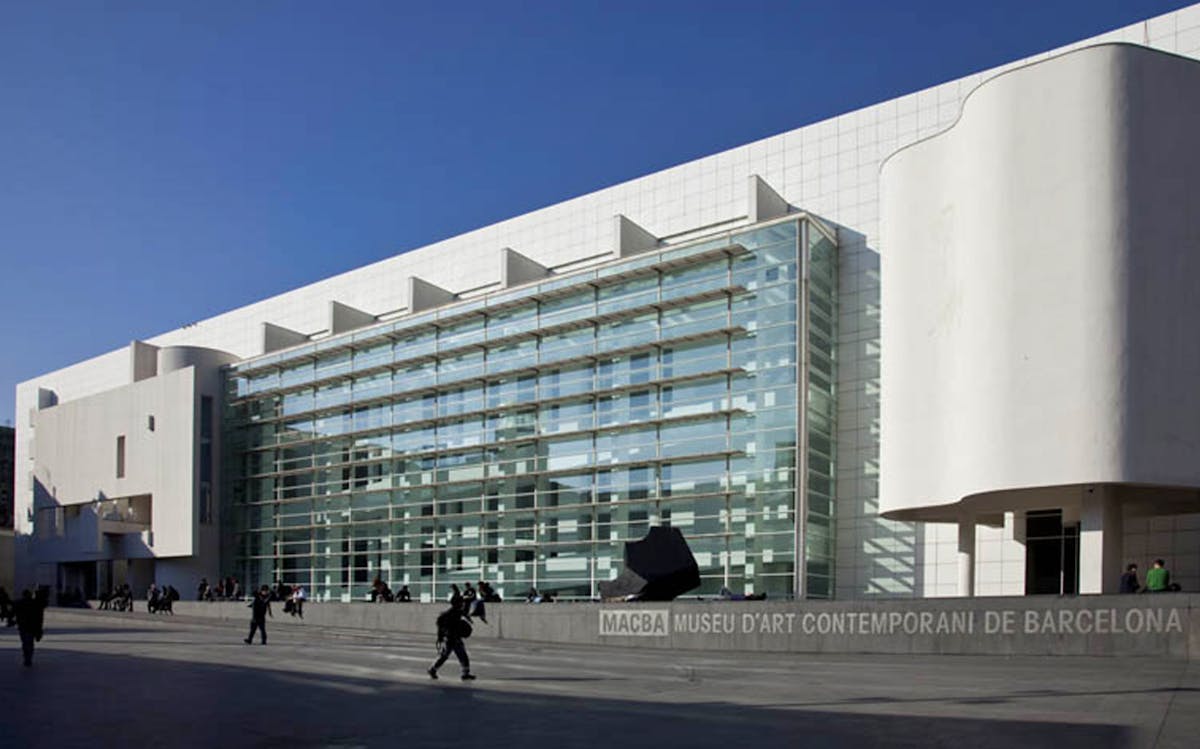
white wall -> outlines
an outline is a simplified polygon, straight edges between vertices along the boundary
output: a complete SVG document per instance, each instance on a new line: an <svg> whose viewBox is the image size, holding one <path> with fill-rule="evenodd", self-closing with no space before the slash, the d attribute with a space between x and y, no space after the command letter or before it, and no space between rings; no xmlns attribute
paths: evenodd
<svg viewBox="0 0 1200 749"><path fill-rule="evenodd" d="M196 411L195 370L191 367L36 412L35 423L37 438L34 474L48 495L45 499L61 506L90 504L101 497L118 498L152 494L152 533L141 535L147 551L132 556L189 556L195 551L195 417ZM77 548L75 555L68 549L46 546L48 558L65 561L99 558L98 540L91 549ZM117 436L125 436L125 476L116 476ZM147 426L151 414L156 422L153 432Z"/></svg>
<svg viewBox="0 0 1200 749"><path fill-rule="evenodd" d="M1200 62L1130 45L1105 45L1080 50L1008 73L979 87L952 129L894 154L884 165L881 182L884 233L893 251L883 262L883 409L881 510L897 517L954 517L954 510L935 510L979 493L1030 487L1099 483L1130 483L1200 487L1200 348L1183 344L1200 313L1194 280L1200 276L1200 228L1194 217L1200 198L1194 179L1200 166Z"/></svg>

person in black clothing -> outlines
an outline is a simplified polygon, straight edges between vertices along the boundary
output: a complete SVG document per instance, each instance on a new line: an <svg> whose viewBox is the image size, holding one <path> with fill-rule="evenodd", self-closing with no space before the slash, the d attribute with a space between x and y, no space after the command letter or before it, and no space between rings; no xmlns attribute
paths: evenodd
<svg viewBox="0 0 1200 749"><path fill-rule="evenodd" d="M22 597L13 607L22 646L23 662L26 667L32 666L32 662L35 641L41 641L43 634L44 611L46 604L46 598L42 596L35 598L31 591L27 589L23 591Z"/></svg>
<svg viewBox="0 0 1200 749"><path fill-rule="evenodd" d="M248 607L252 608L252 620L249 635L243 642L251 645L256 630L261 633L261 644L266 645L266 634L265 623L268 616L274 617L270 606L271 590L268 586L263 585L258 594L252 600Z"/></svg>
<svg viewBox="0 0 1200 749"><path fill-rule="evenodd" d="M472 629L470 624L464 617L461 607L453 605L437 617L437 646L439 655L427 672L432 679L438 679L437 671L453 652L460 663L462 672L461 679L465 681L475 680L475 676L470 673L469 657L463 641L470 636Z"/></svg>
<svg viewBox="0 0 1200 749"><path fill-rule="evenodd" d="M463 611L463 597L460 590L456 584L451 584L450 604L452 608L458 609L459 611Z"/></svg>
<svg viewBox="0 0 1200 749"><path fill-rule="evenodd" d="M411 602L411 594L407 585L402 585L402 586L395 596L396 602L402 603Z"/></svg>
<svg viewBox="0 0 1200 749"><path fill-rule="evenodd" d="M5 588L0 587L0 620L4 621L7 626L13 626L14 622L13 617L13 603Z"/></svg>
<svg viewBox="0 0 1200 749"><path fill-rule="evenodd" d="M1138 580L1138 568L1136 564L1130 563L1120 579L1119 590L1121 594L1131 594L1139 592L1141 586Z"/></svg>
<svg viewBox="0 0 1200 749"><path fill-rule="evenodd" d="M501 602L501 598L486 581L480 580L478 583L478 589L480 597L484 602L491 603L496 603Z"/></svg>

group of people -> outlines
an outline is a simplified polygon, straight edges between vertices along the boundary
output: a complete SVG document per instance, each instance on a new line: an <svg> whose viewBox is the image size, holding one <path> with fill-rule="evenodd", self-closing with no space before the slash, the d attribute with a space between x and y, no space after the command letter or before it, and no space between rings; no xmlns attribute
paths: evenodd
<svg viewBox="0 0 1200 749"><path fill-rule="evenodd" d="M394 593L383 579L377 576L373 582L370 594L370 600L374 603L390 603L394 602L403 603L411 602L412 598L408 587L405 583L399 590Z"/></svg>
<svg viewBox="0 0 1200 749"><path fill-rule="evenodd" d="M1178 584L1171 582L1169 569L1167 571L1164 559L1156 559L1151 568L1147 571L1144 586L1138 580L1138 567L1136 563L1130 563L1127 567L1120 580L1120 593L1148 593L1177 592L1182 589Z"/></svg>
<svg viewBox="0 0 1200 749"><path fill-rule="evenodd" d="M180 594L174 586L169 584L161 587L156 584L151 584L147 596L148 613L173 614L173 603L180 599Z"/></svg>
<svg viewBox="0 0 1200 749"><path fill-rule="evenodd" d="M535 587L531 587L524 598L527 603L554 603L557 599L557 594L553 591L540 591Z"/></svg>
<svg viewBox="0 0 1200 749"><path fill-rule="evenodd" d="M230 576L222 580L218 579L216 586L210 585L206 578L202 578L197 589L197 601L241 600L243 596L241 585L236 577Z"/></svg>
<svg viewBox="0 0 1200 749"><path fill-rule="evenodd" d="M307 598L306 590L303 585L289 586L281 582L277 584L275 594L276 600L283 601L284 605L284 612L296 617L303 619L303 606Z"/></svg>
<svg viewBox="0 0 1200 749"><path fill-rule="evenodd" d="M99 598L101 610L113 610L123 612L133 612L133 592L130 584L124 583L115 588L111 588Z"/></svg>

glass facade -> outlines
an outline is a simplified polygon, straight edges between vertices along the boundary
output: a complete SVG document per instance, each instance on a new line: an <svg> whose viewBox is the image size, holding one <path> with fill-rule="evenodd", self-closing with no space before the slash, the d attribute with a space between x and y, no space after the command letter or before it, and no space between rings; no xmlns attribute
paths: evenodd
<svg viewBox="0 0 1200 749"><path fill-rule="evenodd" d="M445 598L450 584L486 579L506 598L522 596L530 587L557 592L562 599L589 599L622 569L624 542L641 538L652 525L674 525L686 536L702 572L701 596L732 592L827 597L832 591L835 384L836 248L831 236L814 222L800 216L502 291L241 363L230 369L224 424L225 517L231 521L239 576L248 583L303 583L318 600L364 599L377 576L425 601Z"/></svg>

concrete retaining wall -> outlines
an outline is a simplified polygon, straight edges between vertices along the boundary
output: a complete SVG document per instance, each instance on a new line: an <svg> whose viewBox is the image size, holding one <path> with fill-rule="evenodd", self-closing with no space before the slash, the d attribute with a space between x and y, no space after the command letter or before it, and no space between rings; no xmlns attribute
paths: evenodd
<svg viewBox="0 0 1200 749"><path fill-rule="evenodd" d="M488 624L476 622L474 640L504 639L565 644L620 644L630 647L701 650L818 653L1158 656L1200 659L1200 594L1123 595L1069 598L991 598L856 602L695 602L611 604L492 604L487 607ZM308 603L303 621L283 614L281 604L275 604L271 627L327 627L433 636L435 618L445 605ZM178 602L174 610L180 614L249 623L246 602Z"/></svg>

